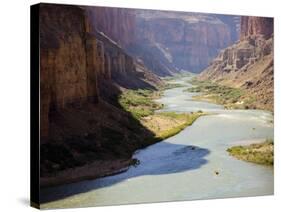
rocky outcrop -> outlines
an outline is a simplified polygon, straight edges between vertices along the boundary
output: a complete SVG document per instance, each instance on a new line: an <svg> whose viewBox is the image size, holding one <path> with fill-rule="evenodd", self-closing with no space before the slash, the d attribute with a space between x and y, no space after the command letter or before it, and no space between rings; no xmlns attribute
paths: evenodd
<svg viewBox="0 0 281 212"><path fill-rule="evenodd" d="M271 37L273 33L273 18L256 17L244 16L241 20L241 26L240 39L247 39L247 37L254 35L262 35L267 39Z"/></svg>
<svg viewBox="0 0 281 212"><path fill-rule="evenodd" d="M219 83L233 87L239 87L247 90L247 94L253 96L255 99L254 109L255 107L264 109L273 110L273 33L273 18L249 17L242 17L241 22L241 36L240 41L229 47L221 51L219 55L212 62L209 67L200 74L199 79L206 80L211 80L219 82Z"/></svg>
<svg viewBox="0 0 281 212"><path fill-rule="evenodd" d="M236 16L225 17L206 14L190 13L164 11L142 10L135 10L136 18L136 43L130 48L130 52L140 58L150 69L155 70L153 66L157 67L157 74L163 75L180 70L186 70L194 72L198 72L207 67L208 63L215 57L220 50L233 43L237 39L236 20Z"/></svg>
<svg viewBox="0 0 281 212"><path fill-rule="evenodd" d="M40 112L41 136L46 138L49 134L49 125L52 112L63 110L69 106L81 107L85 103L92 103L97 104L100 98L110 98L109 84L116 84L123 87L133 88L144 87L154 87L160 80L147 69L138 63L131 57L114 41L102 32L97 31L92 22L92 11L88 11L75 6L41 4L40 9L40 96L40 100L41 108Z"/></svg>

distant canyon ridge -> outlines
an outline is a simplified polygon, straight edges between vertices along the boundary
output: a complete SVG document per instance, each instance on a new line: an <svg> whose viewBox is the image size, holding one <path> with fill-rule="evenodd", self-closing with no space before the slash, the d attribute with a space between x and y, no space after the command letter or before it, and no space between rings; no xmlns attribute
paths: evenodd
<svg viewBox="0 0 281 212"><path fill-rule="evenodd" d="M91 12L91 20L96 30L102 32L112 38L130 54L136 58L148 68L158 75L163 76L182 70L184 70L198 73L208 66L209 62L217 55L220 50L232 44L239 39L240 25L240 17L236 16L208 14L180 12L145 10L139 10L116 8L91 7L86 9Z"/></svg>

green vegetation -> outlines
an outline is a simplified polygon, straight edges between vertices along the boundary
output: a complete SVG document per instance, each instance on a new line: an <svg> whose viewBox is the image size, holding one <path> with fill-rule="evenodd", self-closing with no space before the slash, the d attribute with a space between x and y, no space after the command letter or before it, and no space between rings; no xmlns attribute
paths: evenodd
<svg viewBox="0 0 281 212"><path fill-rule="evenodd" d="M227 108L233 108L248 109L251 104L256 101L254 97L245 97L244 94L245 94L243 90L238 88L234 88L222 85L209 81L200 81L196 79L192 79L192 80L188 82L195 86L194 87L188 88L184 91L193 92L200 92L203 94L198 96L194 96L194 99L201 100L206 100L217 103L218 104L222 104Z"/></svg>
<svg viewBox="0 0 281 212"><path fill-rule="evenodd" d="M162 112L164 113L160 113L160 115L166 117L171 118L174 120L179 120L183 122L181 123L176 126L174 126L169 129L163 130L156 133L155 139L158 140L163 140L177 134L188 126L192 125L194 121L198 118L203 115L207 115L202 112L192 113L188 114L186 113L182 113L166 112Z"/></svg>
<svg viewBox="0 0 281 212"><path fill-rule="evenodd" d="M159 89L163 90L172 89L173 88L184 87L185 85L178 83L165 83L164 86L163 86Z"/></svg>
<svg viewBox="0 0 281 212"><path fill-rule="evenodd" d="M178 133L186 127L192 124L199 116L204 115L203 111L199 111L195 113L185 113L165 112L155 113L156 110L161 109L163 105L155 102L154 99L159 97L160 93L156 91L148 90L127 90L123 92L119 99L119 103L126 111L131 113L135 119L140 120L141 124L151 131L154 135L153 137L149 138L150 142L157 142L172 136Z"/></svg>
<svg viewBox="0 0 281 212"><path fill-rule="evenodd" d="M150 90L147 90L140 89L136 90L127 90L122 93L119 98L119 102L122 107L127 111L131 113L136 119L139 119L146 116L151 115L153 114L155 110L161 109L164 106L160 104L153 101L156 97L160 95L160 94L154 91Z"/></svg>
<svg viewBox="0 0 281 212"><path fill-rule="evenodd" d="M182 71L182 72L174 74L171 76L163 77L162 79L166 81L169 81L177 79L184 77L194 76L193 75L195 74L187 71Z"/></svg>
<svg viewBox="0 0 281 212"><path fill-rule="evenodd" d="M269 165L273 165L274 163L274 143L272 139L267 139L265 142L257 144L253 144L246 146L235 146L227 149L230 155L231 155L239 159L244 160L249 162L253 162L258 164Z"/></svg>

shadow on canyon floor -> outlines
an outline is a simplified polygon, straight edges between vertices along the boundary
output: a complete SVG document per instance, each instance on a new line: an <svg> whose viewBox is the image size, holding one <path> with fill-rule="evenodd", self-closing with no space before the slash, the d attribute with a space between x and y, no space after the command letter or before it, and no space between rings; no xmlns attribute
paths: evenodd
<svg viewBox="0 0 281 212"><path fill-rule="evenodd" d="M147 151L151 151L149 145L160 141L155 139L155 135L128 112L123 109L118 101L121 91L118 85L109 81L101 81L99 85L100 95L100 99L99 104L86 103L85 105L70 105L66 109L59 111L54 111L50 113L50 139L43 144L41 142L41 176L51 174L55 174L56 170L52 170L52 167L60 167L60 170L81 166L95 160L130 159L135 151L147 147ZM132 167L126 172L113 176L90 181L86 181L60 186L41 189L40 202L45 203L65 198L77 194L88 192L96 189L113 185L128 179L146 175L156 175L169 174L197 169L208 162L204 157L209 154L209 150L204 148L160 142L157 147L161 147L155 152L150 152L144 159L137 157L141 162L137 167ZM123 82L122 87L133 89L146 88L154 90L157 88L147 84L144 80L133 80L121 78L119 80Z"/></svg>
<svg viewBox="0 0 281 212"><path fill-rule="evenodd" d="M208 155L211 152L207 149L194 146L190 146L167 143L168 142L161 142L155 145L158 147L155 151L155 146L151 147L147 147L145 155L140 154L139 158L137 153L137 158L140 159L140 163L137 167L131 166L129 170L120 174L94 180L84 181L76 183L54 187L43 189L39 192L41 192L40 199L41 203L46 203L57 200L63 199L70 196L74 195L89 192L101 188L110 186L134 178L147 175L157 175L170 174L192 170L197 169L208 162L204 157ZM160 155L158 155L157 151L161 151Z"/></svg>
<svg viewBox="0 0 281 212"><path fill-rule="evenodd" d="M119 102L119 97L122 92L117 84L109 80L101 80L99 86L99 103L92 102L78 101L69 104L63 109L58 109L51 107L48 115L49 125L49 132L48 136L40 139L41 144L40 149L40 175L44 177L59 171L84 165L94 160L102 160L129 159L135 150L145 147L154 142L154 134L140 123L130 112L125 111ZM147 88L155 90L156 88L148 84L142 80L126 80L122 78L123 83L122 87L126 86L131 89Z"/></svg>

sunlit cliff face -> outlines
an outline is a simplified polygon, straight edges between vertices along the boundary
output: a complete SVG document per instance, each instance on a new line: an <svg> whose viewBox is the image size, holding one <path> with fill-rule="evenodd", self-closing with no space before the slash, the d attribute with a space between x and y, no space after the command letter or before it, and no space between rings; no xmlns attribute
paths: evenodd
<svg viewBox="0 0 281 212"><path fill-rule="evenodd" d="M199 72L208 65L209 61L215 57L221 49L233 43L237 38L237 22L239 22L239 18L230 16L218 16L206 14L194 13L171 12L155 11L146 11L141 10L136 11L137 23L137 41L144 45L156 47L159 51L159 56L162 52L163 56L178 69L188 70L194 72Z"/></svg>
<svg viewBox="0 0 281 212"><path fill-rule="evenodd" d="M143 61L146 66L159 75L165 75L182 69L195 72L199 72L208 65L209 61L215 57L221 49L231 44L237 40L239 33L240 18L237 16L230 16L194 13L144 10L140 10L117 8L91 7L86 8L90 15L91 22L94 28L109 37L133 55Z"/></svg>

